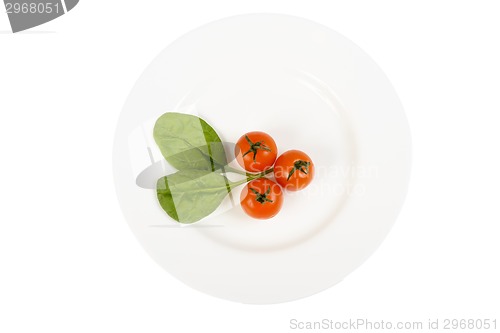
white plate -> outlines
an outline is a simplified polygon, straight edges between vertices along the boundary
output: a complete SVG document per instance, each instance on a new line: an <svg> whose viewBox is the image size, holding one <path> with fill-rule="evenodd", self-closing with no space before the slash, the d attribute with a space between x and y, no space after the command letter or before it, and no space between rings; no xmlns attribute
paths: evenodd
<svg viewBox="0 0 500 333"><path fill-rule="evenodd" d="M166 48L145 71L129 96L118 124L114 150L114 170L117 192L125 218L143 246L157 262L172 274L194 288L215 296L244 303L278 303L311 295L337 283L364 261L382 242L395 220L405 197L410 169L410 135L403 109L390 83L377 65L351 41L324 26L296 17L267 14L256 14L233 17L211 23L185 35ZM303 191L286 194L282 211L273 220L261 221L249 219L238 206L239 190L227 198L215 213L194 225L182 226L172 221L160 208L154 190L140 187L173 170L165 163L152 138L152 128L156 119L167 110L199 115L214 127L223 141L234 142L245 132L255 130L265 131L274 137L280 151L299 149L308 153L316 165L316 177L311 185Z"/></svg>

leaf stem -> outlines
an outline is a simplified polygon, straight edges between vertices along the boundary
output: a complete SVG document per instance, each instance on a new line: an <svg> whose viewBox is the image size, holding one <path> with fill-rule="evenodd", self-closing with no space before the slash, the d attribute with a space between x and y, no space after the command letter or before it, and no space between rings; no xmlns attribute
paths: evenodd
<svg viewBox="0 0 500 333"><path fill-rule="evenodd" d="M275 170L272 168L268 169L265 171L260 173L254 174L242 172L239 170L229 167L225 169L234 173L233 169L234 170L239 172L235 172L246 176L246 179L243 179L239 181L230 183L232 188L233 188L251 181L257 179L265 177L268 174L273 172Z"/></svg>
<svg viewBox="0 0 500 333"><path fill-rule="evenodd" d="M226 171L226 172L230 172L250 177L258 176L257 178L263 177L264 176L272 172L273 172L273 168L267 169L267 170L257 174L253 173L246 172L229 166L226 166L222 169Z"/></svg>
<svg viewBox="0 0 500 333"><path fill-rule="evenodd" d="M242 175L247 176L247 172L234 168L233 168L229 166L224 166L223 169L224 171L229 172L236 173Z"/></svg>

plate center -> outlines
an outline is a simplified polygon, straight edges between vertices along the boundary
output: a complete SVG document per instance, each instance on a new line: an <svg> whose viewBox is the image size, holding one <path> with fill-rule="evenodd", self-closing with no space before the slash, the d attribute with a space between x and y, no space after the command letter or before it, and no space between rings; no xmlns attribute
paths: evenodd
<svg viewBox="0 0 500 333"><path fill-rule="evenodd" d="M354 190L355 176L353 169L355 162L355 147L345 111L333 92L319 80L305 72L284 68L280 69L252 66L242 70L237 68L229 74L209 80L191 91L179 102L178 109L195 108L198 114L214 127L224 142L236 142L240 136L249 131L263 131L271 135L276 141L279 154L291 149L303 150L312 158L316 169L315 178L308 188L301 191L284 193L284 204L280 214L269 220L256 220L246 216L239 205L241 187L234 190L214 214L199 223L223 226L218 228L199 228L199 232L225 245L251 251L267 251L293 246L312 237L329 223L334 223L334 216L339 213L347 197ZM240 168L234 160L230 165Z"/></svg>

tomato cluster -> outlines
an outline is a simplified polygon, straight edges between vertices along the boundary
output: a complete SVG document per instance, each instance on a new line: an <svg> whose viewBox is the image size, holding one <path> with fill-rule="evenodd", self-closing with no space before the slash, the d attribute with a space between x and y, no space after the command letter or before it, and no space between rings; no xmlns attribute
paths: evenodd
<svg viewBox="0 0 500 333"><path fill-rule="evenodd" d="M240 198L242 208L249 216L260 219L268 219L274 217L281 209L283 202L283 193L282 188L288 191L297 191L302 189L309 185L313 179L314 175L314 165L310 157L304 152L297 150L290 150L285 152L278 157L278 152L276 144L271 136L263 132L256 131L247 133L240 138L236 144L235 149L235 154L237 162L247 171L253 173L260 173L262 177L256 179L249 182L243 190ZM272 173L274 173L274 177L277 182L263 176Z"/></svg>

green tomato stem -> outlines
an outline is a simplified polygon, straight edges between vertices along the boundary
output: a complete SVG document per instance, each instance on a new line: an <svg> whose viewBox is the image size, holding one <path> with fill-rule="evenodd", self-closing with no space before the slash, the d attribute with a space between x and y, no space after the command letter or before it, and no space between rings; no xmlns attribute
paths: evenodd
<svg viewBox="0 0 500 333"><path fill-rule="evenodd" d="M273 172L274 170L275 169L271 168L263 172L256 174L246 173L246 174L248 181L250 181L256 179L261 178Z"/></svg>

